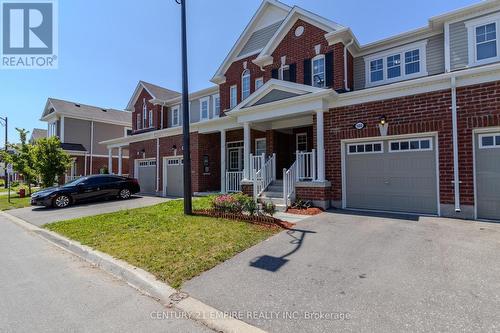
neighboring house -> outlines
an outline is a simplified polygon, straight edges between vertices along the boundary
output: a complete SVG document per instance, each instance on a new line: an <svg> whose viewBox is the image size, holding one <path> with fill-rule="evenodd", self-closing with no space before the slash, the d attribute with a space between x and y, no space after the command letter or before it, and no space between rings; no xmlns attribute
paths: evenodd
<svg viewBox="0 0 500 333"><path fill-rule="evenodd" d="M38 140L42 138L46 138L47 136L48 131L45 129L34 128L31 134L29 141L30 144L35 144Z"/></svg>
<svg viewBox="0 0 500 333"><path fill-rule="evenodd" d="M131 112L96 107L72 102L49 98L44 109L41 120L47 122L48 126L47 136L57 136L61 141L61 147L73 158L73 162L66 175L66 181L78 177L93 174L97 174L106 170L112 173L121 174L128 174L128 148L120 149L114 154L99 142L120 136L125 136L131 133L130 125L132 120Z"/></svg>
<svg viewBox="0 0 500 333"><path fill-rule="evenodd" d="M265 0L211 80L217 86L190 95L192 181L193 191L243 191L267 201L270 196L286 204L295 198L313 201L317 206L382 211L391 211L467 218L500 219L500 76L500 1L487 1L432 18L427 26L370 44L360 45L350 29L298 7L290 7L274 0ZM166 195L182 195L182 139L180 98L177 93L156 87L165 93L160 96L141 81L128 107L134 112L133 135L104 142L110 147L130 145L130 170L146 190Z"/></svg>

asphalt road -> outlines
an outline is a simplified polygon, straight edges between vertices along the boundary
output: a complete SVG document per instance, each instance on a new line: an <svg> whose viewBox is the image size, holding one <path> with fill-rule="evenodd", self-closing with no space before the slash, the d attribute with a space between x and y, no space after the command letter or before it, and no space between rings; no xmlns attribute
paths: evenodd
<svg viewBox="0 0 500 333"><path fill-rule="evenodd" d="M237 313L240 319L271 332L500 332L500 224L464 221L448 219L393 216L367 216L344 213L326 213L297 223L295 231L283 232L249 249L186 283L182 289L196 298L221 310Z"/></svg>
<svg viewBox="0 0 500 333"><path fill-rule="evenodd" d="M211 332L209 329L191 320L183 319L181 313L168 310L152 299L141 294L133 288L72 255L54 246L0 216L0 332L162 332Z"/></svg>
<svg viewBox="0 0 500 333"><path fill-rule="evenodd" d="M138 196L134 196L128 200L108 200L100 202L96 202L80 204L61 209L38 207L28 207L19 209L9 210L8 213L21 219L37 226L41 226L45 224L52 223L58 221L82 217L95 215L114 212L126 209L130 209L144 207L154 205L169 200L169 199L158 197Z"/></svg>

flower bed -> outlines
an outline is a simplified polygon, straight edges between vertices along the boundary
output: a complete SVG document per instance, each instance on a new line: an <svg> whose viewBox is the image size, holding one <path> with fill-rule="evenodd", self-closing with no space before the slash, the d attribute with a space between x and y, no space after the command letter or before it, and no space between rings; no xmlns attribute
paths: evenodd
<svg viewBox="0 0 500 333"><path fill-rule="evenodd" d="M261 215L247 215L242 213L238 213L222 212L214 210L197 210L192 212L194 215L221 218L249 222L256 224L272 227L276 226L287 229L292 228L294 224L269 216Z"/></svg>
<svg viewBox="0 0 500 333"><path fill-rule="evenodd" d="M287 213L295 214L300 215L307 215L309 216L321 214L324 211L319 208L314 207L310 207L310 208L301 209L293 208L288 208Z"/></svg>

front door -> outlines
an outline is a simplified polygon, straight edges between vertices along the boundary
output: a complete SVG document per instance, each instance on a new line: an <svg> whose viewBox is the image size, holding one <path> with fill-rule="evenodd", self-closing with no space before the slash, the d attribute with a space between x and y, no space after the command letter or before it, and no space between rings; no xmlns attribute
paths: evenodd
<svg viewBox="0 0 500 333"><path fill-rule="evenodd" d="M227 170L232 172L241 171L243 170L244 164L244 160L243 147L228 147L227 152Z"/></svg>

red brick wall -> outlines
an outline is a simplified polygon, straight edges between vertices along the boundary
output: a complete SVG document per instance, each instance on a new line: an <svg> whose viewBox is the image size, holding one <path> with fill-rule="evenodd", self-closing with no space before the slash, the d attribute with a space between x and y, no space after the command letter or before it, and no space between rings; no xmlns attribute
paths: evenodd
<svg viewBox="0 0 500 333"><path fill-rule="evenodd" d="M90 170L90 156L87 156L87 164L86 168L87 172L87 175L94 174L98 174L101 168L108 168L108 157L92 157L92 170ZM81 176L85 175L85 156L71 156L76 159L76 175ZM122 173L127 175L129 168L129 159L124 157L122 160ZM118 172L118 158L113 157L113 172L116 173ZM69 167L68 172L71 170Z"/></svg>
<svg viewBox="0 0 500 333"><path fill-rule="evenodd" d="M273 58L273 64L265 67L263 71L251 61L258 55L252 56L236 61L230 65L225 74L226 82L220 85L221 110L225 110L229 109L230 101L230 87L234 85L238 86L238 103L241 102L241 75L244 69L243 63L247 61L247 67L250 71L251 75L251 85L250 90L252 94L255 90L255 79L263 76L265 84L272 76L272 69L281 67L281 56L287 56L286 64L297 63L297 83L304 84L304 69L303 60L310 59L316 56L315 49L315 45L321 45L320 53L324 54L334 51L334 63L333 88L337 90L344 88L344 45L340 43L330 46L324 37L325 31L299 19L290 30L272 54ZM294 33L295 29L300 25L304 26L305 30L304 34L297 38ZM348 67L348 71L350 78L350 84L352 87L352 57L348 51L350 63L350 71Z"/></svg>
<svg viewBox="0 0 500 333"><path fill-rule="evenodd" d="M441 203L450 204L454 202L453 179L453 162L451 109L451 90L441 91L331 109L325 116L325 140L326 178L332 182L332 200L342 200L341 175L341 140L348 139L379 136L378 123L381 115L385 115L389 124L389 135L395 135L438 131L439 148L440 194ZM473 184L473 160L472 129L477 128L500 125L500 81L492 83L466 87L457 89L459 153L460 184L461 204L474 205ZM366 124L365 130L354 130L353 125L360 120Z"/></svg>
<svg viewBox="0 0 500 333"><path fill-rule="evenodd" d="M152 99L152 96L143 88L134 106L134 109L132 117L132 127L135 134L146 132L157 129L161 129L161 115L163 107L159 105L154 105L148 101ZM137 115L142 115L143 109L143 102L144 98L146 101L148 111L146 116L147 124L147 128L143 128L137 129ZM153 127L149 129L149 110L153 110ZM164 119L163 129L167 127L166 119ZM166 109L163 111L165 117L167 113Z"/></svg>
<svg viewBox="0 0 500 333"><path fill-rule="evenodd" d="M328 200L331 196L331 188L321 187L297 187L296 190L296 199L305 200L316 200L321 201Z"/></svg>

